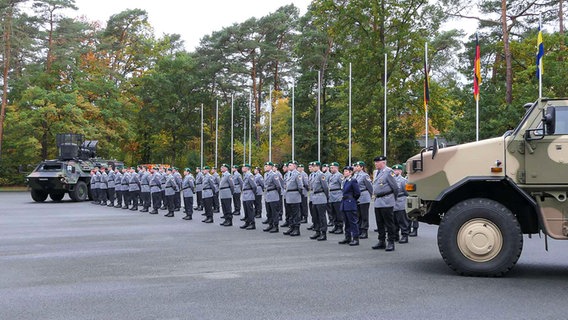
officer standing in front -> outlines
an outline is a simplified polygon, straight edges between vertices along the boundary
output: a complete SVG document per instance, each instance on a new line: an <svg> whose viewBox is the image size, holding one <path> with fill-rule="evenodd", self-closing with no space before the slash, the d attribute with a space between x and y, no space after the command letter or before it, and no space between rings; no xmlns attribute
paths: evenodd
<svg viewBox="0 0 568 320"><path fill-rule="evenodd" d="M203 169L203 191L202 196L203 204L205 212L205 219L201 222L208 223L214 223L213 216L213 197L216 191L216 186L213 177L209 172L211 167L205 166Z"/></svg>
<svg viewBox="0 0 568 320"><path fill-rule="evenodd" d="M353 167L347 165L343 170L342 195L342 199L340 209L343 213L345 218L344 220L345 226L345 236L344 240L340 241L339 244L348 244L351 246L355 246L359 245L359 232L357 199L360 197L359 183L352 177L353 173Z"/></svg>
<svg viewBox="0 0 568 320"><path fill-rule="evenodd" d="M279 226L280 214L279 207L281 187L281 179L279 175L273 171L274 164L271 162L266 162L264 167L265 173L264 181L265 193L265 204L267 216L267 221L268 227L262 231L273 233L279 232Z"/></svg>
<svg viewBox="0 0 568 320"><path fill-rule="evenodd" d="M286 184L286 203L290 212L290 228L282 234L286 235L295 236L300 236L300 222L301 218L300 207L302 200L302 191L308 187L304 184L304 180L297 170L297 161L291 161L288 165L288 171L289 175Z"/></svg>
<svg viewBox="0 0 568 320"><path fill-rule="evenodd" d="M375 197L374 208L375 206L375 216L379 233L378 238L379 242L371 249L386 249L386 251L394 251L395 247L394 243L395 239L395 231L393 210L398 192L398 187L393 170L386 165L387 158L384 156L379 156L374 158L376 171L373 183L373 194ZM385 245L385 238L387 238L387 242Z"/></svg>

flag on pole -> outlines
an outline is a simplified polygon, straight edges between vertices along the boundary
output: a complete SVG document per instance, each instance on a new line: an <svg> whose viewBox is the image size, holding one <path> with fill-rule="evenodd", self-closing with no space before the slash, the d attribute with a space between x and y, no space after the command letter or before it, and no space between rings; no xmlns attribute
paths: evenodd
<svg viewBox="0 0 568 320"><path fill-rule="evenodd" d="M542 59L544 55L544 49L543 40L540 21L539 23L538 33L537 40L537 46L538 48L536 65L537 63L537 69L536 74L538 79L540 79L544 71L543 68L543 63Z"/></svg>
<svg viewBox="0 0 568 320"><path fill-rule="evenodd" d="M424 67L425 78L424 83L424 106L425 110L427 110L430 99L429 92L429 82L428 67L427 56L427 52L425 52Z"/></svg>
<svg viewBox="0 0 568 320"><path fill-rule="evenodd" d="M476 33L476 51L474 63L474 97L477 102L479 99L479 85L481 84L480 61L480 48L478 39L478 35Z"/></svg>

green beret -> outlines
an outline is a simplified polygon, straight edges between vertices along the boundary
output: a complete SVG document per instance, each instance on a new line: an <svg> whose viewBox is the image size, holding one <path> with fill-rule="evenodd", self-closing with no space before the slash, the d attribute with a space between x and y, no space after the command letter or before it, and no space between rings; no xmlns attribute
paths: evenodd
<svg viewBox="0 0 568 320"><path fill-rule="evenodd" d="M329 167L329 164L325 163L321 166L325 167Z"/></svg>
<svg viewBox="0 0 568 320"><path fill-rule="evenodd" d="M333 162L329 165L332 166L340 167L338 166L340 166L338 162Z"/></svg>
<svg viewBox="0 0 568 320"><path fill-rule="evenodd" d="M286 164L291 164L298 165L298 162L296 161L291 161Z"/></svg>
<svg viewBox="0 0 568 320"><path fill-rule="evenodd" d="M251 168L251 166L252 165L248 164L244 163L246 164L242 164L242 168L243 167Z"/></svg>
<svg viewBox="0 0 568 320"><path fill-rule="evenodd" d="M184 171L191 172L191 168L187 167L184 169Z"/></svg>
<svg viewBox="0 0 568 320"><path fill-rule="evenodd" d="M173 168L169 167L171 168L167 168L167 171L173 171Z"/></svg>
<svg viewBox="0 0 568 320"><path fill-rule="evenodd" d="M403 166L401 164L397 164L393 166L392 169L395 170L404 170Z"/></svg>
<svg viewBox="0 0 568 320"><path fill-rule="evenodd" d="M210 170L211 169L210 166L204 166L204 168L202 169L206 170Z"/></svg>
<svg viewBox="0 0 568 320"><path fill-rule="evenodd" d="M233 165L232 168L234 168L238 169L240 167L237 165Z"/></svg>
<svg viewBox="0 0 568 320"><path fill-rule="evenodd" d="M374 158L375 163L376 162L381 161L385 161L387 160L386 156L382 155L380 156L378 156Z"/></svg>
<svg viewBox="0 0 568 320"><path fill-rule="evenodd" d="M265 165L272 166L274 166L274 163L270 161L266 162L265 161Z"/></svg>
<svg viewBox="0 0 568 320"><path fill-rule="evenodd" d="M365 162L361 161L359 161L354 164L357 165L364 167L365 166Z"/></svg>
<svg viewBox="0 0 568 320"><path fill-rule="evenodd" d="M320 167L321 166L321 162L319 161L315 161L311 163L311 165Z"/></svg>
<svg viewBox="0 0 568 320"><path fill-rule="evenodd" d="M196 167L196 170L200 170L202 168L200 167Z"/></svg>
<svg viewBox="0 0 568 320"><path fill-rule="evenodd" d="M224 162L221 166L222 167L226 167L224 168L230 169L230 165L225 163Z"/></svg>

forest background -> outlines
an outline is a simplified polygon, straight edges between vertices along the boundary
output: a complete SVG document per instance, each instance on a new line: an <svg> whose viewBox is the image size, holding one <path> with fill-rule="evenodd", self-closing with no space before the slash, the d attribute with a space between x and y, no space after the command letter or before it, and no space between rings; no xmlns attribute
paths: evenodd
<svg viewBox="0 0 568 320"><path fill-rule="evenodd" d="M178 34L155 35L145 10L131 9L116 13L103 25L84 18L70 18L64 13L76 8L74 0L0 0L0 49L3 85L0 140L0 185L23 184L25 171L31 171L40 160L56 157L55 134L70 132L84 134L87 139L99 141L98 152L102 158L124 160L127 164L166 163L181 167L200 165L201 104L204 108L204 162L209 165L215 165L215 103L219 102L219 165L231 159L231 129L234 128L234 164L243 160L243 137L248 126L249 96L252 101L252 165L260 165L269 158L268 113L272 108L272 161L281 162L291 159L291 95L294 86L295 124L295 158L301 162L318 160L317 122L318 79L321 83L321 161L328 162L371 161L374 156L386 153L391 164L402 162L420 150L418 140L424 136L424 113L423 96L425 43L428 47L430 86L429 131L459 144L475 140L475 101L473 97L473 66L477 31L481 50L480 139L496 136L515 126L524 112L523 104L538 99L536 68L538 21L542 14L544 47L543 97L566 97L568 61L567 38L564 32L565 0L437 0L313 0L303 16L294 5L283 6L274 12L230 25L203 37L195 50L188 52ZM352 159L348 159L349 63L352 67ZM462 20L477 21L477 30L443 29L443 24ZM383 131L385 79L387 83L387 150L383 150ZM231 96L234 100L234 123L231 122ZM385 76L385 53L388 58Z"/></svg>

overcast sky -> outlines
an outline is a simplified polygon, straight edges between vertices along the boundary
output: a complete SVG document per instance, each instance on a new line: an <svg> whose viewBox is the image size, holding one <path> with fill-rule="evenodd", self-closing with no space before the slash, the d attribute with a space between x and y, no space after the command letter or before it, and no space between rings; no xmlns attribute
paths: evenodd
<svg viewBox="0 0 568 320"><path fill-rule="evenodd" d="M199 40L204 36L236 22L242 22L251 17L259 18L275 11L280 7L292 3L298 7L301 15L306 13L310 0L184 0L76 0L76 6L80 9L69 14L73 16L85 16L90 20L99 21L105 24L109 17L126 9L143 9L148 12L150 23L154 27L156 36L160 36L165 33L176 33L181 35L187 50L192 51L199 44Z"/></svg>

